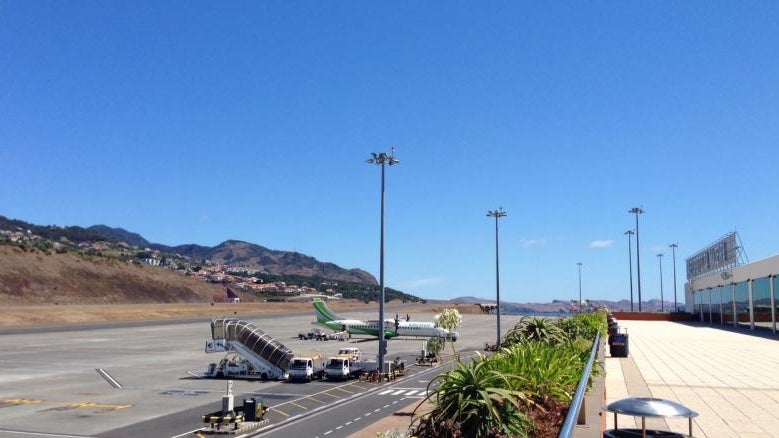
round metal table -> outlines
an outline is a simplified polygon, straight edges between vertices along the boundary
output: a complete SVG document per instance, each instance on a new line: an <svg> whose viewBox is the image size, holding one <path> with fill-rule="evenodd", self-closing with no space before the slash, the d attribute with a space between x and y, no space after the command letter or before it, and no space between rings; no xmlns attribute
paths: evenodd
<svg viewBox="0 0 779 438"><path fill-rule="evenodd" d="M621 414L641 417L641 428L642 438L646 438L647 434L646 427L646 417L688 418L689 422L689 436L692 437L692 419L698 416L699 414L680 404L672 401L655 398L627 398L611 403L606 407L606 411L614 412L614 428L618 431L617 414Z"/></svg>

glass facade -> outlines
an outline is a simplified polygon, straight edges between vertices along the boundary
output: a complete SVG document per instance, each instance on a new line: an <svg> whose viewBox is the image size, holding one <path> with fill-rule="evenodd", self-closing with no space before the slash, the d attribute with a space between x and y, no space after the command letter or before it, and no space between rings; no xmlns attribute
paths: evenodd
<svg viewBox="0 0 779 438"><path fill-rule="evenodd" d="M769 276L736 283L699 290L693 292L693 309L700 321L715 325L726 325L748 329L769 330L777 331L779 315L779 276Z"/></svg>
<svg viewBox="0 0 779 438"><path fill-rule="evenodd" d="M751 327L750 313L749 310L750 305L749 298L749 280L735 284L735 295L734 299L737 324L742 327L749 328Z"/></svg>
<svg viewBox="0 0 779 438"><path fill-rule="evenodd" d="M773 328L773 324L771 306L770 278L767 277L763 278L752 280L752 300L753 306L754 324L756 328L771 329Z"/></svg>

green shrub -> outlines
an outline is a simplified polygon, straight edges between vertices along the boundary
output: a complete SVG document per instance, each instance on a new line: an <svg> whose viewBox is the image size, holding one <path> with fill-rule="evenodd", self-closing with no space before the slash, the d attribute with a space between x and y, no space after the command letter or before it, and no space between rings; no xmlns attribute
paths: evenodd
<svg viewBox="0 0 779 438"><path fill-rule="evenodd" d="M522 392L511 389L510 380L518 377L493 370L488 360L477 359L469 363L458 362L453 370L438 376L430 383L429 388L433 388L430 397L436 406L429 416L418 425L424 430L449 421L457 425L461 436L472 437L487 437L496 433L512 436L527 436L532 429L532 424L529 419L523 412L527 405L527 398ZM425 436L433 436L436 431L422 431L418 429L418 434Z"/></svg>

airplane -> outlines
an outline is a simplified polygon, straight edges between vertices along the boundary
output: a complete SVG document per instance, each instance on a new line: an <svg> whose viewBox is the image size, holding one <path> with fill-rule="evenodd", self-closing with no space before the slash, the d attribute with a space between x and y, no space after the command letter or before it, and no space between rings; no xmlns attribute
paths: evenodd
<svg viewBox="0 0 779 438"><path fill-rule="evenodd" d="M347 319L337 316L320 297L313 300L313 305L318 324L329 329L345 331L350 334L365 334L379 337L379 320L369 320ZM399 320L396 315L395 319L386 319L384 324L385 338L388 339L399 336L428 337L439 337L453 341L458 340L458 332L450 331L437 326L434 322L415 322Z"/></svg>

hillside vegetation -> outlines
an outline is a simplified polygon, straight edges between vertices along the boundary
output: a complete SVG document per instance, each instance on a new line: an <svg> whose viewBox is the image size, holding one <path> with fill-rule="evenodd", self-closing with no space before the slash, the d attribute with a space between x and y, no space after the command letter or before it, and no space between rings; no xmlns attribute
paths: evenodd
<svg viewBox="0 0 779 438"><path fill-rule="evenodd" d="M0 304L108 304L149 303L186 303L211 302L214 296L224 294L224 287L200 281L171 270L123 262L116 259L68 252L62 253L27 250L12 246L0 245Z"/></svg>

